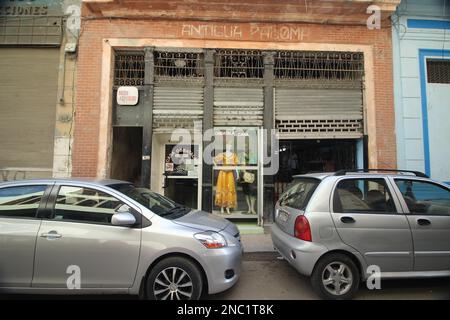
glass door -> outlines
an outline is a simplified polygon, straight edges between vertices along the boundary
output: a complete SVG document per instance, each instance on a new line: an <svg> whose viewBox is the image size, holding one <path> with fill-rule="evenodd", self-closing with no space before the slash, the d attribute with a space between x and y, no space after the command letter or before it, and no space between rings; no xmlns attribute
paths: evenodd
<svg viewBox="0 0 450 320"><path fill-rule="evenodd" d="M258 222L261 213L260 206L262 200L260 189L261 181L259 165L259 129L252 127L225 127L223 128L214 128L214 134L213 185L213 213L227 218L240 219L253 219Z"/></svg>
<svg viewBox="0 0 450 320"><path fill-rule="evenodd" d="M200 209L200 191L199 178L201 170L201 163L199 145L195 144L188 144L184 145L178 144L165 144L164 175L164 195L168 197L176 202L194 209Z"/></svg>

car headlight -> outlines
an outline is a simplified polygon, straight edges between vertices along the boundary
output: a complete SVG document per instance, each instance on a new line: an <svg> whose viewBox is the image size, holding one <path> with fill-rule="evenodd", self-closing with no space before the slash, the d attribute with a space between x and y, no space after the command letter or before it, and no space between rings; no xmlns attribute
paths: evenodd
<svg viewBox="0 0 450 320"><path fill-rule="evenodd" d="M215 249L222 248L227 246L227 243L224 237L220 234L216 232L212 231L205 231L207 232L203 232L195 234L194 237L206 247L206 248L211 249Z"/></svg>

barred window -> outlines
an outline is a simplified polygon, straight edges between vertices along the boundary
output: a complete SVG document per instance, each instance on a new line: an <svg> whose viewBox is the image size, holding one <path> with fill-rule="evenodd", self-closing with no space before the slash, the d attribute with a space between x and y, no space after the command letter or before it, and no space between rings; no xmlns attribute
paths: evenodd
<svg viewBox="0 0 450 320"><path fill-rule="evenodd" d="M114 86L140 86L144 85L144 77L145 63L144 52L122 52L118 51L115 55Z"/></svg>
<svg viewBox="0 0 450 320"><path fill-rule="evenodd" d="M155 77L196 78L204 77L204 62L203 53L199 52L159 51L155 51L154 55L155 67Z"/></svg>
<svg viewBox="0 0 450 320"><path fill-rule="evenodd" d="M297 51L277 51L275 57L274 71L276 79L292 79L315 80L332 80L355 81L361 81L364 70L364 62L363 53L341 52L319 52Z"/></svg>
<svg viewBox="0 0 450 320"><path fill-rule="evenodd" d="M242 50L226 49L220 50L220 49L216 51L215 59L214 76L217 78L263 78L264 70L263 56L261 51L253 50Z"/></svg>
<svg viewBox="0 0 450 320"><path fill-rule="evenodd" d="M427 59L427 73L428 83L450 84L450 60L436 59Z"/></svg>

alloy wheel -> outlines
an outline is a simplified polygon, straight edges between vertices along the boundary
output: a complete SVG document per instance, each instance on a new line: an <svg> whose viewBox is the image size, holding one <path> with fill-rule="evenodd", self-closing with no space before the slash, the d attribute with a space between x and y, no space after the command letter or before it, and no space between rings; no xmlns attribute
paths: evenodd
<svg viewBox="0 0 450 320"><path fill-rule="evenodd" d="M336 261L331 263L326 266L322 273L322 283L325 289L331 294L335 296L339 296L344 295L352 288L353 280L353 275L351 270L345 263Z"/></svg>
<svg viewBox="0 0 450 320"><path fill-rule="evenodd" d="M153 287L154 295L157 300L190 300L192 296L194 288L191 278L187 272L182 269L178 267L168 267L160 272L157 276L154 282Z"/></svg>

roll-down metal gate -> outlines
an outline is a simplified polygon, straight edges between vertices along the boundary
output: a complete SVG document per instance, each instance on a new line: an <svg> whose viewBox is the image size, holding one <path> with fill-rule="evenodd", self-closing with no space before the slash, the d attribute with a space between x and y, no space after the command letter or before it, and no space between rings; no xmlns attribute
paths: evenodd
<svg viewBox="0 0 450 320"><path fill-rule="evenodd" d="M275 81L274 104L275 126L279 130L281 138L290 139L314 139L321 138L330 139L361 138L364 133L363 126L364 113L363 111L364 57L361 52L332 52L300 51L280 51L275 53L275 62L274 71Z"/></svg>
<svg viewBox="0 0 450 320"><path fill-rule="evenodd" d="M153 115L153 132L170 132L174 129L181 128L190 130L194 128L194 122L197 121L201 122L203 118L203 87L164 87L156 86L154 92Z"/></svg>
<svg viewBox="0 0 450 320"><path fill-rule="evenodd" d="M288 138L360 138L363 133L363 110L362 89L323 89L275 88L275 115L276 125L280 133L281 137Z"/></svg>
<svg viewBox="0 0 450 320"><path fill-rule="evenodd" d="M227 87L215 87L214 92L214 126L262 126L263 122L264 96L263 98L263 88L249 88Z"/></svg>

